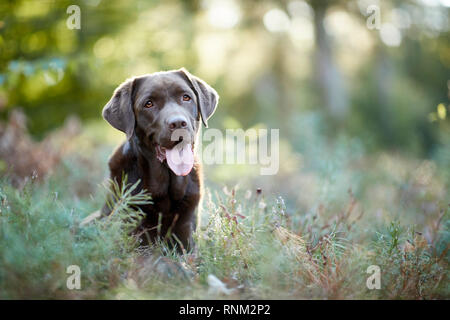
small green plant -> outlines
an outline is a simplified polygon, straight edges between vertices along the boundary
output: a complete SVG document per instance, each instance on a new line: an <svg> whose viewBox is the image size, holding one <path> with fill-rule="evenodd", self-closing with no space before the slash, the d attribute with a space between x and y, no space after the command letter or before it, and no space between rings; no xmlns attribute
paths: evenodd
<svg viewBox="0 0 450 320"><path fill-rule="evenodd" d="M107 197L106 204L109 208L110 212L104 220L104 224L109 228L113 225L118 228L125 228L126 232L130 232L136 228L144 216L144 214L139 206L152 204L151 195L146 192L146 190L141 190L136 193L136 189L140 183L140 180L131 185L127 184L128 179L126 175L121 180L120 185L117 181L109 180L110 191Z"/></svg>

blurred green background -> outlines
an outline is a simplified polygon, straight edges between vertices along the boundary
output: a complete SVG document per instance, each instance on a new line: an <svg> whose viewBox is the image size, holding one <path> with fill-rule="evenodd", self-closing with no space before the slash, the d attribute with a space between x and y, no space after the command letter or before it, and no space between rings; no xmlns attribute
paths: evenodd
<svg viewBox="0 0 450 320"><path fill-rule="evenodd" d="M3 117L11 108L22 107L30 119L30 130L38 137L50 129L59 126L68 115L75 114L86 120L99 118L101 109L116 86L130 76L175 68L183 66L215 87L221 96L220 110L211 125L221 128L233 126L251 127L260 122L272 127L283 127L281 134L293 138L298 116L307 111L319 112L327 121L327 128L333 136L336 130L346 130L372 147L388 147L428 154L440 141L439 133L448 112L448 86L450 62L449 13L448 1L427 0L407 1L254 1L224 0L198 1L121 1L110 0L60 1L5 1L0 4L0 110ZM366 25L367 7L378 3L380 7L381 30L370 30ZM81 13L81 29L70 30L65 24L69 16L65 10L72 4L80 5ZM436 112L442 102L444 111Z"/></svg>
<svg viewBox="0 0 450 320"><path fill-rule="evenodd" d="M209 125L220 129L261 127L280 128L283 168L302 168L296 154L305 154L312 159L315 151L318 157L336 156L323 154L320 144L328 146L343 137L348 145L345 152L365 154L386 150L420 158L433 158L445 166L450 163L449 94L450 65L449 0L381 1L340 1L336 0L292 1L215 0L207 1L120 1L116 0L54 1L4 1L0 5L0 117L5 120L12 109L21 108L28 117L28 127L35 139L41 139L51 130L61 126L68 116L76 115L85 123L108 127L101 119L101 109L121 82L134 75L184 67L211 84L220 94L220 106ZM72 30L67 27L67 8L73 4L79 5L81 12L81 28ZM369 5L379 5L379 30L367 27ZM234 176L218 170L219 181Z"/></svg>

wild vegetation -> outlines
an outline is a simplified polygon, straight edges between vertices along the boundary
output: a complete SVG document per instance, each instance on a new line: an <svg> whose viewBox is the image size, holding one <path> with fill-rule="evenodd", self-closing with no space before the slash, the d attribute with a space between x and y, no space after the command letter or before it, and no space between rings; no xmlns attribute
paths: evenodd
<svg viewBox="0 0 450 320"><path fill-rule="evenodd" d="M107 197L106 158L112 146L94 141L88 128L71 140L72 145L45 177L24 177L19 187L11 185L12 174L3 176L0 187L0 276L1 298L91 298L126 299L220 298L309 299L426 299L449 298L448 270L450 226L448 196L443 187L443 176L435 164L386 154L379 157L380 165L353 166L347 170L361 182L352 184L337 198L333 195L304 204L307 210L290 209L281 195L261 189L232 186L220 188L207 184L202 207L202 225L195 234L196 247L180 256L163 241L150 248L142 246L130 232L142 214L133 209L133 205L152 200L145 193L132 196L128 189L118 185L114 189L117 204L110 216L81 227L82 219L102 206ZM81 290L68 290L66 283L69 276L66 272L69 265L78 265L81 271ZM379 265L381 272L381 289L369 290L366 285L370 265ZM328 177L318 169L312 171L305 169L303 175L313 175L321 185L329 184ZM417 168L401 173L393 169L399 164ZM85 149L94 149L95 157L86 156ZM367 188L362 180L367 180L377 188Z"/></svg>

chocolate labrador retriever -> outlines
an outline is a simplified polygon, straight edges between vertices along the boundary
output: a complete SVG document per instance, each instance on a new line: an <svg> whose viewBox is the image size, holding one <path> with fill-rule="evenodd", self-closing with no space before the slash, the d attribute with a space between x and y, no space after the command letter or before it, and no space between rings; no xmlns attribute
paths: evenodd
<svg viewBox="0 0 450 320"><path fill-rule="evenodd" d="M201 195L201 166L194 157L194 144L201 124L200 119L206 127L207 121L215 111L218 101L218 96L215 90L198 78L193 76L184 69L174 71L161 72L135 77L124 82L115 91L111 99L105 106L102 113L105 120L115 128L126 134L126 141L116 149L109 161L110 177L120 184L123 176L127 175L129 185L140 181L135 191L145 190L151 194L153 204L140 207L146 216L136 232L147 235L141 239L153 241L159 236L164 238L169 231L187 250L192 244L192 233L196 226L196 211ZM112 210L106 204L102 210L102 215L108 215Z"/></svg>

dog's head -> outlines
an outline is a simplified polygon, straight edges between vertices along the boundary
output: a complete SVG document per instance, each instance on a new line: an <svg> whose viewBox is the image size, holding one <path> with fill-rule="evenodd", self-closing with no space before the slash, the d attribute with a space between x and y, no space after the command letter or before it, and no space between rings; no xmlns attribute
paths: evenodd
<svg viewBox="0 0 450 320"><path fill-rule="evenodd" d="M143 147L155 154L162 163L165 159L172 171L178 175L185 175L189 173L193 164L193 144L200 125L200 118L205 126L217 107L218 96L215 90L198 78L192 75L184 69L174 71L162 72L137 77L127 80L116 89L111 99L103 109L103 117L115 128L127 134L127 139L135 136Z"/></svg>

